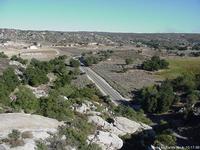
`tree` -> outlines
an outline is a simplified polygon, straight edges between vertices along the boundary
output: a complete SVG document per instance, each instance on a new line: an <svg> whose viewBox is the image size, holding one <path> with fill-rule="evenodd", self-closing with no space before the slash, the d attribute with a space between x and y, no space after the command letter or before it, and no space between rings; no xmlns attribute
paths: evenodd
<svg viewBox="0 0 200 150"><path fill-rule="evenodd" d="M15 89L17 85L19 85L20 82L16 74L15 73L13 68L7 68L3 73L2 80L3 78L4 84L7 86L5 88L10 92L14 90Z"/></svg>
<svg viewBox="0 0 200 150"><path fill-rule="evenodd" d="M127 65L129 65L133 63L133 59L132 58L129 58L125 59L126 66Z"/></svg>
<svg viewBox="0 0 200 150"><path fill-rule="evenodd" d="M149 71L156 71L160 69L165 69L167 68L169 64L166 60L162 59L161 60L159 56L153 56L150 60L144 61L142 65L142 69Z"/></svg>
<svg viewBox="0 0 200 150"><path fill-rule="evenodd" d="M98 63L98 59L96 57L92 56L90 57L88 57L84 58L84 64L87 66L91 66L93 64L97 64Z"/></svg>
<svg viewBox="0 0 200 150"><path fill-rule="evenodd" d="M76 67L77 69L80 65L80 62L79 61L74 59L70 59L70 66L72 67Z"/></svg>
<svg viewBox="0 0 200 150"><path fill-rule="evenodd" d="M159 93L158 99L157 112L161 113L164 112L168 111L169 109L172 105L174 101L175 95L174 96L173 88L171 84L167 79L165 82L163 82L159 88L159 92L158 95Z"/></svg>
<svg viewBox="0 0 200 150"><path fill-rule="evenodd" d="M186 105L188 109L191 109L193 106L197 101L199 99L197 93L193 92L192 92L186 96Z"/></svg>
<svg viewBox="0 0 200 150"><path fill-rule="evenodd" d="M186 75L178 77L172 81L173 87L175 91L181 91L187 93L188 93L195 89L196 88L196 84L198 84L198 82L195 83L195 78L191 75Z"/></svg>
<svg viewBox="0 0 200 150"><path fill-rule="evenodd" d="M24 75L25 79L25 82L26 80L28 84L32 86L36 86L47 83L49 80L45 71L38 68L36 68L30 65L30 67L29 65L25 71Z"/></svg>
<svg viewBox="0 0 200 150"><path fill-rule="evenodd" d="M23 109L26 113L32 113L37 111L39 107L39 105L37 104L39 104L37 99L30 89L27 88L23 86L21 86L20 85L19 90L16 94L17 99L11 103L11 106L17 110Z"/></svg>
<svg viewBox="0 0 200 150"><path fill-rule="evenodd" d="M137 94L137 99L139 100L142 105L142 107L146 112L153 113L162 113L168 111L170 107L171 107L174 102L175 94L174 96L173 88L170 82L168 80L164 82L159 86L156 86L144 88L140 90L138 96Z"/></svg>

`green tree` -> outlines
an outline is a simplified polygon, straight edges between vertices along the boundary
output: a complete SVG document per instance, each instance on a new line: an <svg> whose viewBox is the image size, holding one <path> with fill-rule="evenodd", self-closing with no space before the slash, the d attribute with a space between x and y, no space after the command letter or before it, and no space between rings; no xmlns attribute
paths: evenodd
<svg viewBox="0 0 200 150"><path fill-rule="evenodd" d="M162 59L161 60L159 56L154 56L149 60L144 61L142 65L142 69L149 71L156 71L160 69L165 69L167 68L169 64L166 60Z"/></svg>
<svg viewBox="0 0 200 150"><path fill-rule="evenodd" d="M15 73L13 68L7 68L3 73L2 80L4 81L4 85L7 85L5 86L6 90L8 90L10 92L14 90L16 87L17 86L18 86L20 82L17 75Z"/></svg>
<svg viewBox="0 0 200 150"><path fill-rule="evenodd" d="M11 106L17 110L21 110L21 109L25 111L27 113L32 113L37 111L39 107L39 104L37 99L30 89L27 88L23 86L21 86L20 85L19 90L16 94L17 99L11 103Z"/></svg>
<svg viewBox="0 0 200 150"><path fill-rule="evenodd" d="M45 71L38 68L36 68L31 65L29 65L25 71L24 75L25 79L25 80L28 84L32 86L36 86L47 83L49 80Z"/></svg>
<svg viewBox="0 0 200 150"><path fill-rule="evenodd" d="M70 59L70 66L72 67L76 67L76 68L80 66L80 62L79 61L74 59Z"/></svg>

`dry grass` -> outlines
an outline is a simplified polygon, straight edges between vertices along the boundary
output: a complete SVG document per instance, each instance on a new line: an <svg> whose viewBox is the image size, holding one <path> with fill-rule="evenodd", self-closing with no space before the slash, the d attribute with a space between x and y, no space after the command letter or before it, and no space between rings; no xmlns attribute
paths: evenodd
<svg viewBox="0 0 200 150"><path fill-rule="evenodd" d="M167 78L172 79L177 77L178 76L185 74L196 74L200 73L200 57L195 57L197 58L191 57L180 58L175 57L177 58L170 58L167 60L169 63L169 69L167 69L154 73L157 75L162 78Z"/></svg>
<svg viewBox="0 0 200 150"><path fill-rule="evenodd" d="M122 73L122 67L125 63L125 59L130 57L134 59L134 64L132 65L126 66L130 68L131 68L135 65L142 62L144 59L144 57L133 50L126 50L128 51L122 50L124 51L115 51L110 60L105 61L93 66L92 65L92 69L102 77L114 88L118 91L125 97L130 98L132 95L132 91L136 90L134 89L139 89L145 86L148 86L154 84L157 80L154 75L142 70L132 69L128 71L126 73Z"/></svg>

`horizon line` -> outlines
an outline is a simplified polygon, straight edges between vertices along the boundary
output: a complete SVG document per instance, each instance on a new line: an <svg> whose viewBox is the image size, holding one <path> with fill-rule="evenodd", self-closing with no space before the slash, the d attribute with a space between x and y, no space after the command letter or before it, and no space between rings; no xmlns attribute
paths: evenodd
<svg viewBox="0 0 200 150"><path fill-rule="evenodd" d="M0 27L1 31L2 29L7 30L12 30L27 31L45 32L59 32L74 33L78 33L82 32L89 33L106 33L121 34L200 34L200 32L128 32L112 31L98 31L82 30L84 31L78 30L72 30L74 31L70 30L72 31L66 30L62 30L46 29L28 29L12 28L5 28Z"/></svg>

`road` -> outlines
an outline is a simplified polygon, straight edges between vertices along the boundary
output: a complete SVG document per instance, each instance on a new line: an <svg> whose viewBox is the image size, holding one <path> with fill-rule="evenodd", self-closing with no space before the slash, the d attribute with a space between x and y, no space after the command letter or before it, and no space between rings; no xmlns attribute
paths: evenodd
<svg viewBox="0 0 200 150"><path fill-rule="evenodd" d="M114 89L100 76L91 69L89 67L85 67L81 66L80 69L83 73L84 71L88 77L92 82L96 84L97 88L101 91L104 96L109 96L113 103L115 103L117 105L123 101L128 101L128 100L122 97L119 92L118 92Z"/></svg>

